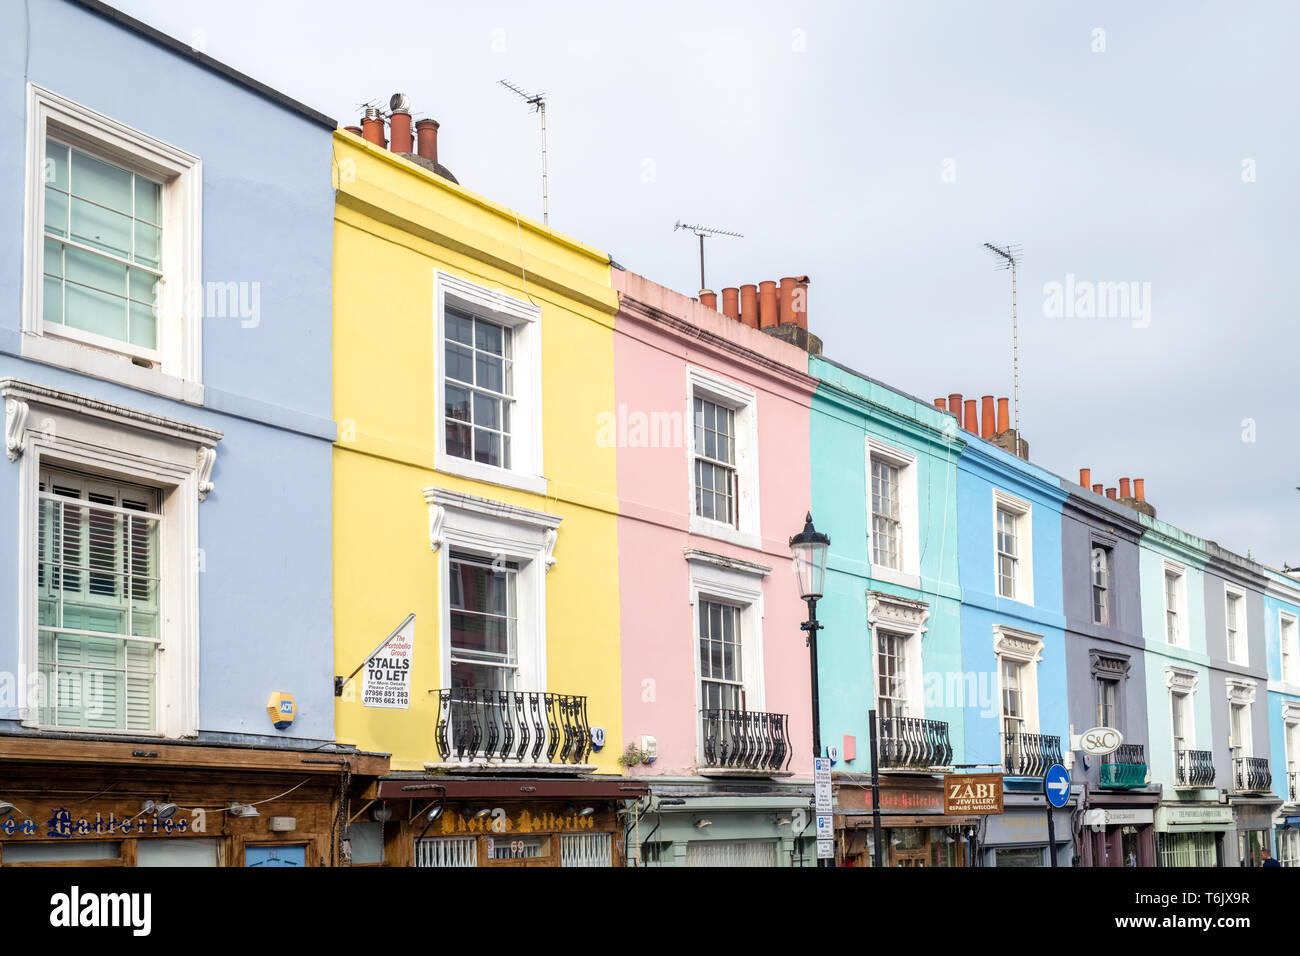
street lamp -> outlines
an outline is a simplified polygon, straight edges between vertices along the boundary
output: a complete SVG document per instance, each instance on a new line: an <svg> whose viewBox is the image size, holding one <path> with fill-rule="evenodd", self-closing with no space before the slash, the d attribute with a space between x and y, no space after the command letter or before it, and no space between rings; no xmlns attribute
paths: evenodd
<svg viewBox="0 0 1300 956"><path fill-rule="evenodd" d="M809 511L803 531L791 537L789 542L800 596L808 605L808 619L801 624L810 652L814 759L822 758L816 636L821 627L816 618L816 603L823 596L826 563L830 540L829 536L816 531ZM823 861L819 858L818 865L823 865Z"/></svg>

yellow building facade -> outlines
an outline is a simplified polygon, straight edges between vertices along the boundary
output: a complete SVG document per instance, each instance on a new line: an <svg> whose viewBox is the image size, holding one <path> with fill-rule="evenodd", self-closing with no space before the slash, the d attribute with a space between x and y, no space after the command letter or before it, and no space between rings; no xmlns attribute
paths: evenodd
<svg viewBox="0 0 1300 956"><path fill-rule="evenodd" d="M336 204L333 267L334 416L339 428L333 471L335 674L352 675L336 702L337 739L364 750L390 753L393 775L373 796L395 804L398 827L384 826L389 864L411 863L409 856L471 852L481 864L506 858L491 834L516 834L521 817L532 834L538 819L550 819L555 834L613 830L621 730L616 448L598 441L599 416L614 409L613 326L617 304L608 255L550 230L452 182L436 164L341 130L334 136ZM479 807L461 807L458 794L484 794L485 780L519 773L537 773L539 785L521 792L560 800L553 810L510 802L522 790L513 781ZM371 652L412 613L414 630L409 655ZM521 846L523 856L559 860L559 838ZM423 851L409 844L422 830L463 842ZM610 800L588 786L603 775Z"/></svg>

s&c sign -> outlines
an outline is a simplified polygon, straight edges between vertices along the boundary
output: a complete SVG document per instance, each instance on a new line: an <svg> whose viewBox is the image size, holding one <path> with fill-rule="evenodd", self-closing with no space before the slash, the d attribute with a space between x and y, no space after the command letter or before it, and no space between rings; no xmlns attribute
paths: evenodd
<svg viewBox="0 0 1300 956"><path fill-rule="evenodd" d="M1096 727L1081 734L1079 740L1079 748L1089 755L1103 756L1110 754L1117 750L1123 743L1123 736L1121 732L1113 728L1107 727Z"/></svg>

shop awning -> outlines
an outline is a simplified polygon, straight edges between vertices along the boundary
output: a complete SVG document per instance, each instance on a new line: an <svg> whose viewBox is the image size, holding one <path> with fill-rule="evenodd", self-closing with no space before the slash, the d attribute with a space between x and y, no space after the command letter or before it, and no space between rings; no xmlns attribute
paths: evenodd
<svg viewBox="0 0 1300 956"><path fill-rule="evenodd" d="M648 784L640 780L617 777L556 779L552 778L417 777L391 778L379 780L376 796L381 799L427 799L440 795L444 789L448 799L474 798L517 799L589 799L632 800L645 796L649 791Z"/></svg>

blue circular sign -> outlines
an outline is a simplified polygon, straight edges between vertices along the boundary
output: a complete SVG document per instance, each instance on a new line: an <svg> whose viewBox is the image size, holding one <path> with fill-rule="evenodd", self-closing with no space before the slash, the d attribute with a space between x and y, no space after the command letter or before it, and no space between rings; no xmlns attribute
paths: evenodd
<svg viewBox="0 0 1300 956"><path fill-rule="evenodd" d="M1070 791L1070 777L1068 772L1061 764L1054 764L1048 769L1043 778L1044 792L1049 803L1056 808L1061 808L1068 802Z"/></svg>

